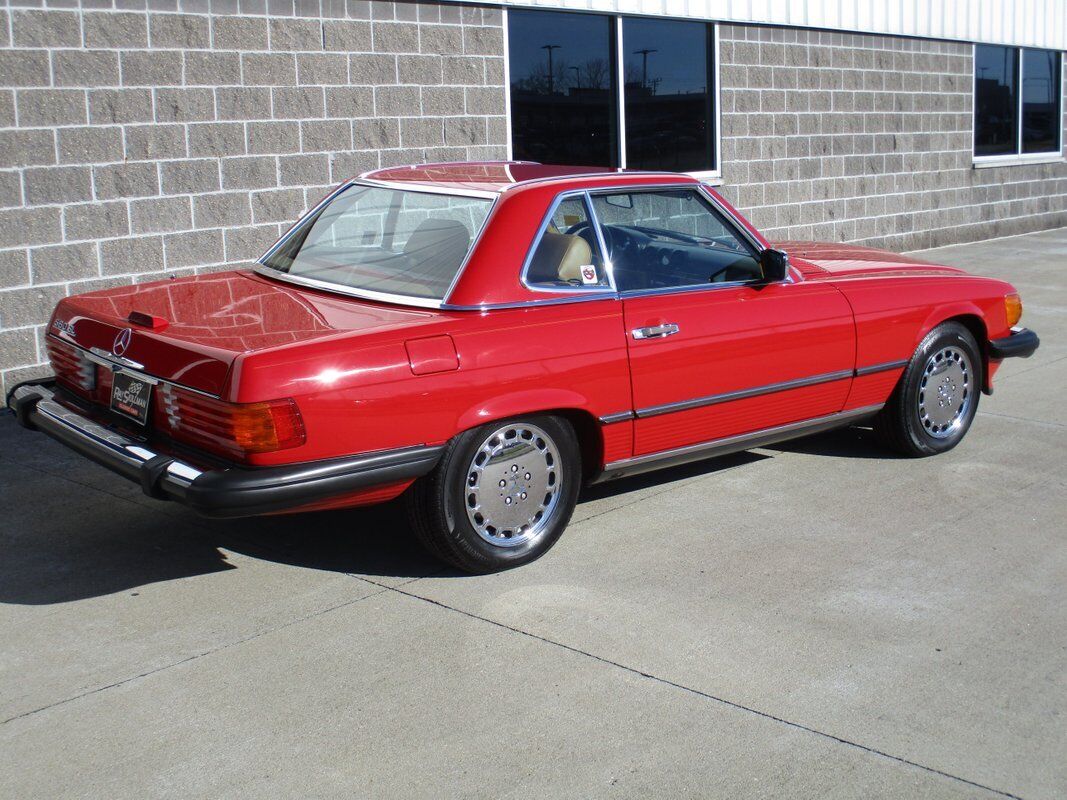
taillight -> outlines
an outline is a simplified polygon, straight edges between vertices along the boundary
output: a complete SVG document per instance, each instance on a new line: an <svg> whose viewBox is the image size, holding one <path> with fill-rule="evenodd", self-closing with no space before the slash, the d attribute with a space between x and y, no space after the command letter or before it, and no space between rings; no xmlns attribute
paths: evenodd
<svg viewBox="0 0 1067 800"><path fill-rule="evenodd" d="M174 439L226 457L241 459L248 455L278 451L298 447L306 442L306 434L299 410L292 398L252 403L229 403L174 387L168 384L159 384L160 409L163 419L163 430Z"/></svg>
<svg viewBox="0 0 1067 800"><path fill-rule="evenodd" d="M95 365L86 357L82 351L50 336L46 340L46 346L52 368L58 379L86 393L90 392L95 388L96 380L96 374Z"/></svg>

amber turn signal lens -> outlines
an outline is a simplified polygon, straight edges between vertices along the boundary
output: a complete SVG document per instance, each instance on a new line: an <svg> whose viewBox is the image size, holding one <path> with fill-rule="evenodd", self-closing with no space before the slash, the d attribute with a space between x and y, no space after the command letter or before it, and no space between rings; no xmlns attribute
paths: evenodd
<svg viewBox="0 0 1067 800"><path fill-rule="evenodd" d="M286 449L302 445L305 441L305 431L301 417L294 401L289 399L262 403L234 405L231 410L232 432L233 440L240 449L246 453L263 453Z"/></svg>
<svg viewBox="0 0 1067 800"><path fill-rule="evenodd" d="M1008 327L1013 327L1020 321L1022 314L1022 304L1020 296L1016 293L1005 295L1005 307Z"/></svg>

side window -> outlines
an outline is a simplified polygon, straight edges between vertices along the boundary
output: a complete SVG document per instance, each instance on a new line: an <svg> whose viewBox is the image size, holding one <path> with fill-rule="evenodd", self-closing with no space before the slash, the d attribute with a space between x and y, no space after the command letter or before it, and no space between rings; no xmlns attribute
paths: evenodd
<svg viewBox="0 0 1067 800"><path fill-rule="evenodd" d="M592 199L595 213L602 230L617 288L621 291L630 291L701 285L712 283L756 280L762 278L762 269L756 252L736 231L732 224L695 189L640 191L594 195Z"/></svg>
<svg viewBox="0 0 1067 800"><path fill-rule="evenodd" d="M563 199L555 208L531 255L526 272L526 283L532 287L559 289L576 287L599 289L610 288L610 283L587 207L582 197Z"/></svg>

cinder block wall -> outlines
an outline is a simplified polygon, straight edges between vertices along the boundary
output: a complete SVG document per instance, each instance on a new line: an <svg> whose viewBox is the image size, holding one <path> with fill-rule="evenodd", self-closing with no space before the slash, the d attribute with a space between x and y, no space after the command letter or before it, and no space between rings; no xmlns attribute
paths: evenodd
<svg viewBox="0 0 1067 800"><path fill-rule="evenodd" d="M506 141L502 16L499 9L466 5L355 0L180 0L142 0L47 0L77 8L37 8L45 0L12 0L0 13L0 386L44 373L43 326L59 297L100 287L192 273L256 258L285 227L338 181L376 166L420 161L504 158ZM722 24L720 60L723 192L773 238L814 238L913 249L1067 225L1067 163L972 169L972 50L968 44Z"/></svg>
<svg viewBox="0 0 1067 800"><path fill-rule="evenodd" d="M0 381L6 390L20 380L45 373L43 336L49 313L61 296L107 286L183 275L257 258L293 219L342 179L379 166L423 161L503 158L505 137L501 12L497 9L449 4L325 0L276 2L256 0L196 0L166 0L128 0L82 0L78 9L12 8L0 10ZM42 5L42 0L21 0L21 5Z"/></svg>
<svg viewBox="0 0 1067 800"><path fill-rule="evenodd" d="M973 46L963 43L765 27L724 25L720 26L723 192L770 238L855 242L903 251L1067 226L1067 163L974 169L972 158L973 112Z"/></svg>

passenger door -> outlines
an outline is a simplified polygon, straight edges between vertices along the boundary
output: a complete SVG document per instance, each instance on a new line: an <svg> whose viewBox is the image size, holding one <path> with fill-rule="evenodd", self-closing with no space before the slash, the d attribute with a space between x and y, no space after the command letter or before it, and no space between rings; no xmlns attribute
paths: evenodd
<svg viewBox="0 0 1067 800"><path fill-rule="evenodd" d="M605 239L616 284L622 296L635 415L634 456L653 453L840 412L850 389L855 356L855 334L851 308L838 290L828 284L797 282L761 284L762 271L755 246L716 206L694 188L594 194L593 206Z"/></svg>

